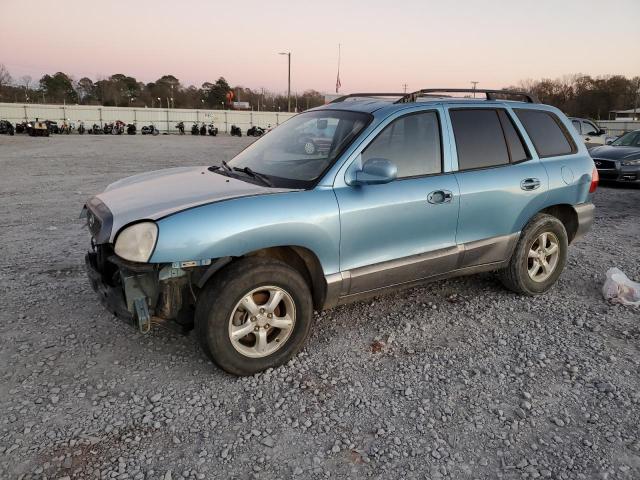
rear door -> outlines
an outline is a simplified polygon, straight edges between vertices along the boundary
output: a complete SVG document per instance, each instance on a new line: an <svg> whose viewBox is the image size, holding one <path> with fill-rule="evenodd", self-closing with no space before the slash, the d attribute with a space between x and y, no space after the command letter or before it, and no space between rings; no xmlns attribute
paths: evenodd
<svg viewBox="0 0 640 480"><path fill-rule="evenodd" d="M457 243L464 249L461 268L500 262L508 259L517 240L519 231L522 226L522 218L529 218L542 207L548 187L548 180L546 170L527 144L517 125L517 120L508 108L474 107L452 108L448 109L454 141L452 147L456 151L457 170L455 174L460 190L460 211L457 234Z"/></svg>

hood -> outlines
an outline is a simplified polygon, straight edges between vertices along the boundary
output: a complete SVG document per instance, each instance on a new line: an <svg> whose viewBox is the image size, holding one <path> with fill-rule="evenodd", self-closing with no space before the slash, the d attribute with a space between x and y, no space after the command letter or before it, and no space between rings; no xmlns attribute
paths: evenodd
<svg viewBox="0 0 640 480"><path fill-rule="evenodd" d="M606 145L593 148L589 150L590 155L594 158L608 159L613 160L623 160L640 158L640 147L616 146Z"/></svg>
<svg viewBox="0 0 640 480"><path fill-rule="evenodd" d="M122 227L132 222L145 219L156 220L173 213L204 204L241 197L285 192L292 190L281 188L270 188L250 183L209 171L207 166L200 167L179 167L135 175L112 183L101 193L95 196L87 203L97 216L104 216L105 212L110 212L111 222L102 219L101 224L106 227L110 222L110 232L102 232L101 238L111 242ZM104 204L108 210L97 212L93 205Z"/></svg>

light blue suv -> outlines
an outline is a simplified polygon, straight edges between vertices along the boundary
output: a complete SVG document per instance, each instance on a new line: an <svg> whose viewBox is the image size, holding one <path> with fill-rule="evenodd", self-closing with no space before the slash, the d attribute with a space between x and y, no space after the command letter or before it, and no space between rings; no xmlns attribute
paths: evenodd
<svg viewBox="0 0 640 480"><path fill-rule="evenodd" d="M354 94L295 116L220 166L174 168L130 177L114 183L88 201L83 209L92 238L86 261L91 284L108 310L147 332L156 321L194 330L205 352L220 368L237 375L251 374L286 362L302 348L312 327L313 311L431 280L495 270L507 288L524 295L541 294L550 289L565 267L568 245L582 236L592 225L594 208L590 200L599 180L592 159L565 115L554 107L539 104L533 96L520 92L475 90L483 99L454 97L465 90L429 89L407 94Z"/></svg>

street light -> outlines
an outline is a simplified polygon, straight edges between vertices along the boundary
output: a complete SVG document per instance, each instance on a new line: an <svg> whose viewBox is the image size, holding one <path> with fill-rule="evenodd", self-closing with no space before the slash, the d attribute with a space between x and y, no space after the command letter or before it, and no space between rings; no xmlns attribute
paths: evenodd
<svg viewBox="0 0 640 480"><path fill-rule="evenodd" d="M159 108L162 108L161 103L161 98L159 97L157 97L157 99L159 103Z"/></svg>
<svg viewBox="0 0 640 480"><path fill-rule="evenodd" d="M279 55L287 55L288 59L288 89L287 93L288 105L288 112L292 111L291 110L291 96L290 98L291 90L291 52L279 52Z"/></svg>

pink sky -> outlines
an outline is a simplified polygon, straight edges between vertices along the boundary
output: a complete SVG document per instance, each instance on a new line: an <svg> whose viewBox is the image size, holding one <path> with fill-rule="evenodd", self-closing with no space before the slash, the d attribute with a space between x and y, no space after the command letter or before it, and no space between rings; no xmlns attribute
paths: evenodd
<svg viewBox="0 0 640 480"><path fill-rule="evenodd" d="M15 79L27 74L38 80L43 73L67 72L77 79L87 75L92 79L120 72L147 82L172 73L185 84L197 84L224 76L231 84L280 91L286 90L286 57L276 55L281 51L292 51L292 91L311 88L331 93L335 88L338 43L342 44L341 91L399 91L406 82L410 91L430 86L467 87L473 79L479 81L479 88L503 87L528 78L553 78L578 72L595 76L609 74L640 75L640 0L454 0L336 1L311 2L286 0L252 1L156 0L149 2L111 0L106 2L33 0L27 2L2 0L0 19L0 62L5 64Z"/></svg>

